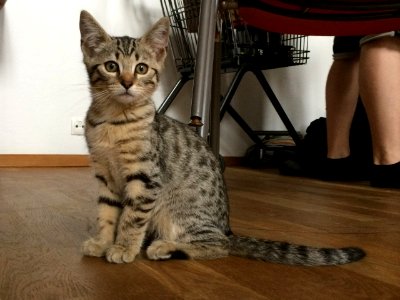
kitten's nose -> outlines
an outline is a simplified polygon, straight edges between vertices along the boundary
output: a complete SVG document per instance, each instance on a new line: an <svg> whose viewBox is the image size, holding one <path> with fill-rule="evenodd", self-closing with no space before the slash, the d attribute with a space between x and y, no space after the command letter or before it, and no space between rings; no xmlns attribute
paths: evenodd
<svg viewBox="0 0 400 300"><path fill-rule="evenodd" d="M123 80L125 79L121 80L121 85L127 90L133 85L133 81L131 80Z"/></svg>
<svg viewBox="0 0 400 300"><path fill-rule="evenodd" d="M127 90L133 85L133 79L134 81L133 75L128 72L123 72L120 77L120 82L123 87Z"/></svg>

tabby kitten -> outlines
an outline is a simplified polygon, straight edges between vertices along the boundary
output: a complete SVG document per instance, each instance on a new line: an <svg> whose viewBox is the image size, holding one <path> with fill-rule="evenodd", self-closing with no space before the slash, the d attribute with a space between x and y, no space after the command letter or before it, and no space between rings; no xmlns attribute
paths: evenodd
<svg viewBox="0 0 400 300"><path fill-rule="evenodd" d="M87 113L85 134L99 187L97 228L97 235L83 243L83 254L90 256L105 256L110 263L131 263L144 248L148 258L154 260L168 259L178 254L187 258L206 259L235 255L280 263L306 265L334 265L347 263L361 259L365 255L361 249L353 248L333 249L315 248L234 235L230 229L229 223L227 194L219 162L213 155L205 141L197 135L187 126L157 113L151 97L159 82L159 77L166 55L169 31L168 18L161 18L142 38L110 37L87 11L82 11L80 18L81 46L90 82L92 102Z"/></svg>

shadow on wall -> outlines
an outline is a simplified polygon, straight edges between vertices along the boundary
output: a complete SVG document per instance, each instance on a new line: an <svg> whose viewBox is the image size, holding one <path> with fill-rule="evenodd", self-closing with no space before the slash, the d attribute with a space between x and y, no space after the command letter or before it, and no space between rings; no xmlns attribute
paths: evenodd
<svg viewBox="0 0 400 300"><path fill-rule="evenodd" d="M134 37L138 37L145 33L151 26L163 16L161 4L159 0L144 1L132 0L117 1L105 0L98 0L92 8L88 10L101 24L110 35L128 35ZM157 106L159 106L176 83L179 77L177 73L175 63L169 50L164 70L161 75L161 82L153 98ZM187 121L189 113L188 108L182 108L178 105L174 105L168 110L176 119ZM190 98L186 94L177 96L180 98L182 95L190 104Z"/></svg>
<svg viewBox="0 0 400 300"><path fill-rule="evenodd" d="M0 0L0 65L2 65L4 60L5 39L5 9L1 7L4 5L5 1L6 0Z"/></svg>
<svg viewBox="0 0 400 300"><path fill-rule="evenodd" d="M130 0L126 0L123 5L125 6L124 9L129 12L128 14L129 18L134 19L137 24L141 24L143 28L149 28L158 18L162 16L162 11L160 2L152 1L144 1ZM159 5L151 8L151 6L155 2Z"/></svg>
<svg viewBox="0 0 400 300"><path fill-rule="evenodd" d="M127 12L127 17L135 21L136 24L140 24L142 29L149 28L163 15L160 1L148 1L126 0L123 5L123 9ZM168 55L163 72L161 76L161 82L158 88L157 94L161 97L155 97L156 104L158 107L179 79L179 75L177 73L174 59L173 59L171 51L168 51ZM178 95L176 100L171 106L167 113L169 115L183 122L188 122L190 115L191 91L191 84L188 83L181 91Z"/></svg>

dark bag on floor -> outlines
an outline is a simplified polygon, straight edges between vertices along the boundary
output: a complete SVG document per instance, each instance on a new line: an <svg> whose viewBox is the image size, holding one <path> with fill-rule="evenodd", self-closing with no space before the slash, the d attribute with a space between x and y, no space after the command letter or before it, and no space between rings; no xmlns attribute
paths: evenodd
<svg viewBox="0 0 400 300"><path fill-rule="evenodd" d="M280 169L281 173L287 175L308 176L314 174L327 155L327 139L326 118L322 117L311 122L307 129L302 143L293 155L293 157L281 162L280 165ZM352 156L359 166L368 166L372 164L372 145L369 125L365 110L360 100L356 109L351 128L350 135L350 149Z"/></svg>

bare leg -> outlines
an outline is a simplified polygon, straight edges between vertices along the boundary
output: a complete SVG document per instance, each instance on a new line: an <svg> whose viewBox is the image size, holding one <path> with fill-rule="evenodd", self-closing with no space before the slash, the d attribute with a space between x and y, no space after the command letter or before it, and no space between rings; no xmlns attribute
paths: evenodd
<svg viewBox="0 0 400 300"><path fill-rule="evenodd" d="M400 161L400 38L396 37L386 37L365 43L361 48L360 65L360 75L359 80L361 97L364 103L370 123L373 145L373 159L375 165L387 165L394 164Z"/></svg>
<svg viewBox="0 0 400 300"><path fill-rule="evenodd" d="M335 60L332 65L328 75L326 87L326 105L327 127L327 144L328 148L327 157L333 159L344 158L350 155L349 137L350 133L350 129L357 103L359 93L358 78L358 69L359 65L358 56L352 58L340 59Z"/></svg>

